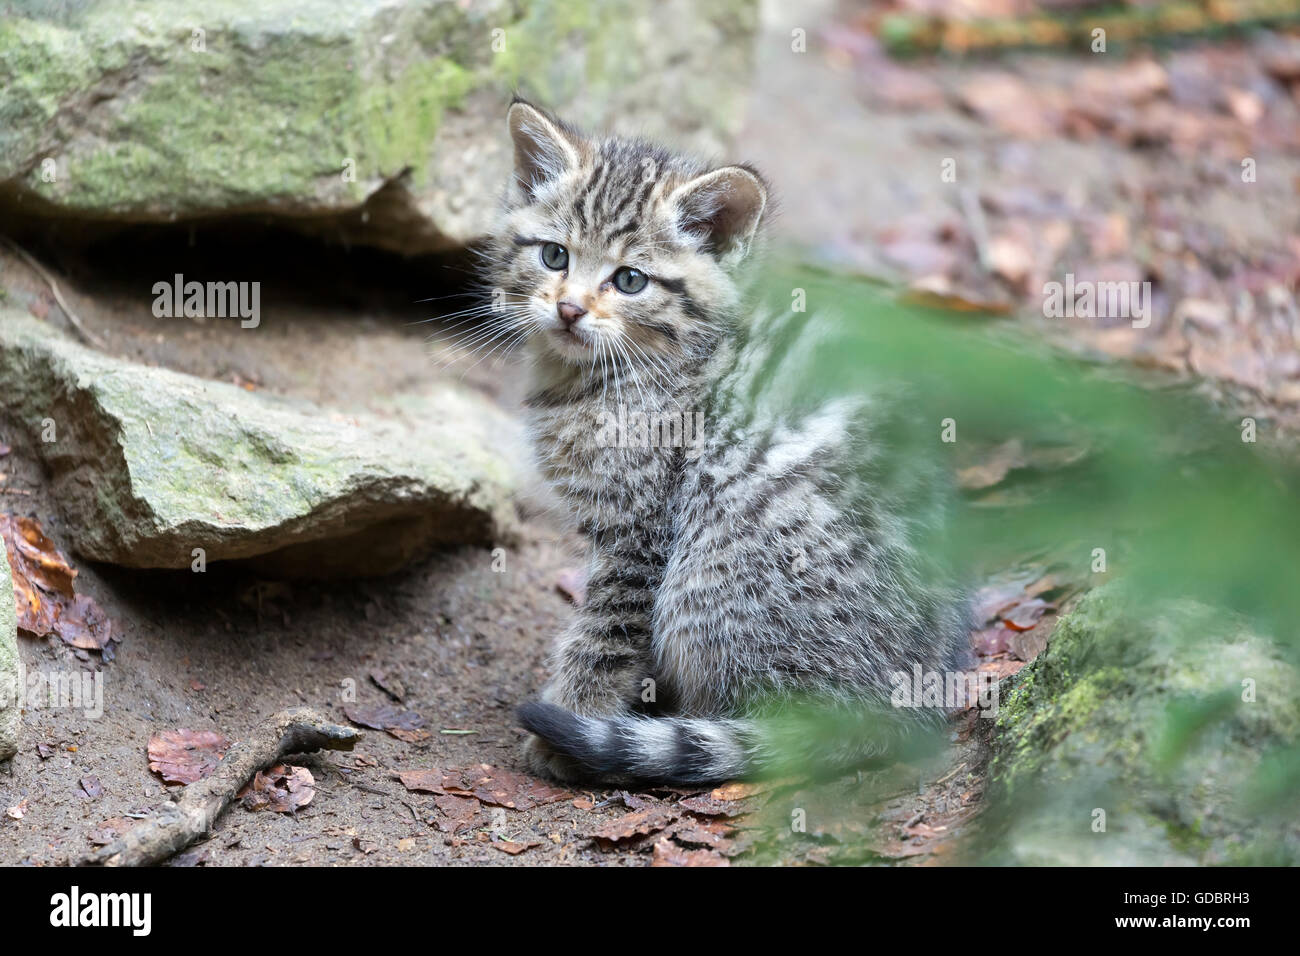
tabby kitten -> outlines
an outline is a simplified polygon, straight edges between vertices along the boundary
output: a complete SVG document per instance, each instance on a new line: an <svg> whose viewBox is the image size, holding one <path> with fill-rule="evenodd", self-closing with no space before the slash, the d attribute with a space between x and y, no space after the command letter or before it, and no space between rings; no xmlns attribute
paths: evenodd
<svg viewBox="0 0 1300 956"><path fill-rule="evenodd" d="M936 585L885 494L875 494L862 464L878 453L877 406L849 398L812 408L782 407L753 394L760 370L780 366L784 326L808 316L747 311L742 274L752 260L770 200L763 178L746 166L712 167L642 141L592 137L518 99L508 109L516 172L486 256L503 334L526 342L536 376L527 411L541 470L567 504L590 545L588 598L558 642L543 700L520 708L530 768L560 780L706 782L760 772L777 760L776 745L753 718L757 707L809 699L839 705L888 700L894 672L955 669L967 636L963 605L955 592ZM849 769L881 750L879 739L808 741L834 769Z"/></svg>

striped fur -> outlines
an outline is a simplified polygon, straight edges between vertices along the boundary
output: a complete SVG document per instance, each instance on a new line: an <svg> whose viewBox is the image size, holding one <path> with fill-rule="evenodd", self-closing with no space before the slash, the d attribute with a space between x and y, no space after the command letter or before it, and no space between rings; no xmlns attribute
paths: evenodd
<svg viewBox="0 0 1300 956"><path fill-rule="evenodd" d="M914 545L915 500L929 484L912 474L895 489L877 480L895 400L858 396L810 406L798 399L809 353L835 334L834 321L747 309L743 292L767 206L767 189L747 167L712 167L635 140L588 137L527 103L515 102L509 115L517 168L487 258L501 335L526 343L535 370L528 415L540 467L590 542L588 599L555 645L553 676L538 703L520 709L532 769L564 780L708 782L770 769L778 749L753 718L757 708L814 699L839 707L888 698L891 672L958 667L965 634L963 603ZM608 426L619 408L655 421L704 420L697 442L611 442ZM818 741L828 765L847 768L883 752L879 737ZM650 277L643 291L620 292L614 273L626 265ZM552 270L542 256L546 242L565 247L568 266ZM569 330L556 311L561 301L587 310Z"/></svg>

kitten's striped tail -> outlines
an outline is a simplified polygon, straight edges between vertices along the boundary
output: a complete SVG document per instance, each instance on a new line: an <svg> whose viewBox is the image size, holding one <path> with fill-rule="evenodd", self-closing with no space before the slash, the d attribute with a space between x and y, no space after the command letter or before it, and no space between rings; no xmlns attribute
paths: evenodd
<svg viewBox="0 0 1300 956"><path fill-rule="evenodd" d="M767 774L795 774L826 778L923 754L936 746L935 732L944 726L942 711L902 712L863 701L816 708L761 722L747 718L650 717L633 715L581 716L549 703L530 702L518 709L520 724L575 763L579 775L590 782L623 783L629 780L675 784L702 784Z"/></svg>
<svg viewBox="0 0 1300 956"><path fill-rule="evenodd" d="M713 783L744 776L761 769L756 725L750 720L636 716L630 715L592 717L578 715L550 703L531 702L519 707L518 718L526 729L542 738L555 750L575 760L592 780L616 780L629 778L675 784Z"/></svg>

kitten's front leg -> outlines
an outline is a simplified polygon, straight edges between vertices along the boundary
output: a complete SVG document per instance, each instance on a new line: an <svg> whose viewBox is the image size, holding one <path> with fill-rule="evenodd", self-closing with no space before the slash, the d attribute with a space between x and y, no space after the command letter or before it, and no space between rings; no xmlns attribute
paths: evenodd
<svg viewBox="0 0 1300 956"><path fill-rule="evenodd" d="M612 715L626 712L639 704L645 679L650 677L650 644L648 614L620 615L611 620L611 615L585 608L557 642L553 660L554 673L543 692L542 699L575 713L586 715Z"/></svg>
<svg viewBox="0 0 1300 956"><path fill-rule="evenodd" d="M623 535L614 546L595 546L589 566L586 600L557 641L552 656L553 675L543 693L543 700L580 715L612 715L626 712L640 705L643 682L651 676L651 627L655 589L661 577L661 563L647 544L632 535Z"/></svg>
<svg viewBox="0 0 1300 956"><path fill-rule="evenodd" d="M555 645L551 660L553 674L542 692L542 700L585 717L622 715L641 706L647 678L652 678L651 628L655 590L662 575L662 559L643 541L625 534L614 547L594 547L589 567L586 600ZM582 775L574 761L554 751L546 742L535 736L525 742L525 758L531 771L564 781L578 780Z"/></svg>
<svg viewBox="0 0 1300 956"><path fill-rule="evenodd" d="M555 672L543 692L542 699L580 715L605 716L626 713L641 700L643 682L649 675L648 638L640 641L638 629L608 629L605 622L594 616L582 614L559 640L555 654ZM575 783L587 776L577 762L553 749L547 742L536 736L530 736L524 745L524 758L530 772L565 783Z"/></svg>

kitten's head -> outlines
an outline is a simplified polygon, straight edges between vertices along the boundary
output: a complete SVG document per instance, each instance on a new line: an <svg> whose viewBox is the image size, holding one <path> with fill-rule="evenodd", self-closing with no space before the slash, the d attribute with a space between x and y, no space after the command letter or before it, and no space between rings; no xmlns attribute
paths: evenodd
<svg viewBox="0 0 1300 956"><path fill-rule="evenodd" d="M710 167L643 142L617 138L591 138L526 102L515 100L507 116L514 147L514 178L488 255L499 320L559 361L600 369L634 366L668 371L710 353L734 317L741 298L740 267L750 257L767 203L767 189L756 172L741 166Z"/></svg>

